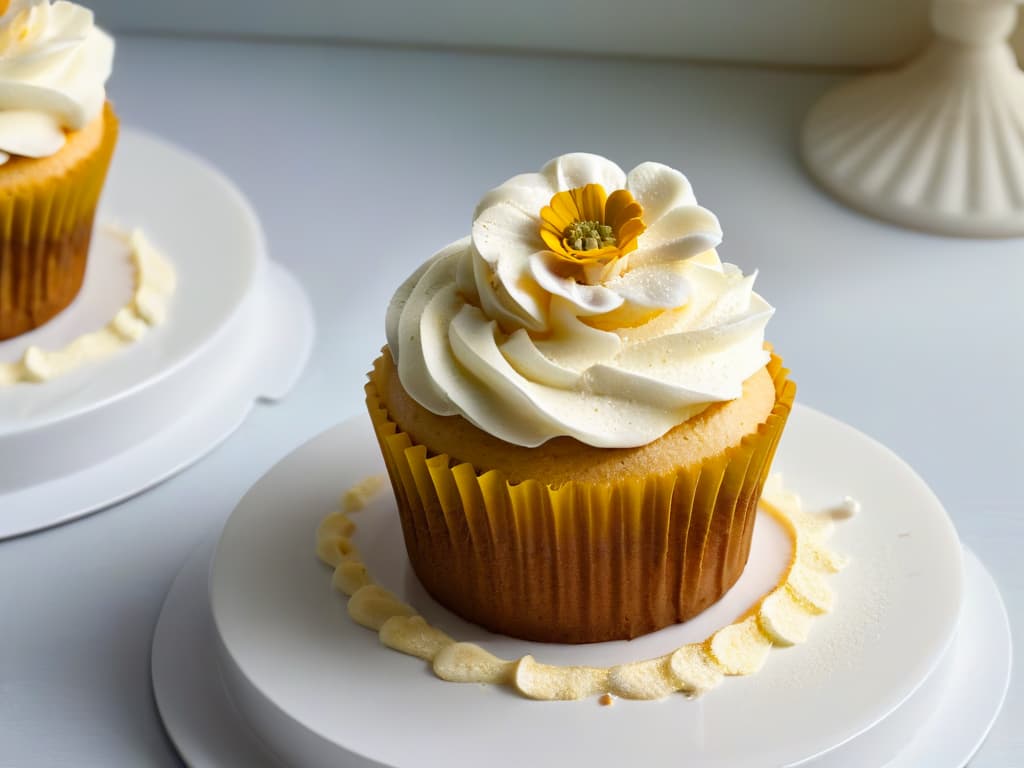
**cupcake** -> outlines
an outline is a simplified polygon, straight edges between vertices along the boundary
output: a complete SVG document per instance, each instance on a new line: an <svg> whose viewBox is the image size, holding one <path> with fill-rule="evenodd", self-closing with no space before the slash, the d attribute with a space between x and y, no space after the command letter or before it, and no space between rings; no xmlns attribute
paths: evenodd
<svg viewBox="0 0 1024 768"><path fill-rule="evenodd" d="M494 632L531 640L576 643L632 638L692 617L720 599L741 575L748 557L758 499L796 390L763 338L773 308L752 290L754 279L716 255L723 234L716 216L698 204L685 176L663 164L645 163L626 173L604 157L574 153L553 159L537 173L518 175L484 195L474 214L471 235L439 251L398 289L387 311L387 345L368 376L367 405L393 487L408 555L416 575L430 594L451 611Z"/></svg>
<svg viewBox="0 0 1024 768"><path fill-rule="evenodd" d="M118 121L105 95L104 85L111 72L114 44L110 37L94 25L92 12L73 3L47 0L0 0L0 228L0 341L40 326L70 304L77 294L83 281L95 210L118 134Z"/></svg>

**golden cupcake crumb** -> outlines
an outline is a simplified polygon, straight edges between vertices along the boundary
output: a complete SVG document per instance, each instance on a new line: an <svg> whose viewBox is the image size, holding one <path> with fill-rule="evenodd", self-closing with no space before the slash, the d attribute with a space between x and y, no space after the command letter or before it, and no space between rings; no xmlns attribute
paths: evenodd
<svg viewBox="0 0 1024 768"><path fill-rule="evenodd" d="M599 698L599 704L602 706L612 706L614 703L614 698L610 694L606 693Z"/></svg>

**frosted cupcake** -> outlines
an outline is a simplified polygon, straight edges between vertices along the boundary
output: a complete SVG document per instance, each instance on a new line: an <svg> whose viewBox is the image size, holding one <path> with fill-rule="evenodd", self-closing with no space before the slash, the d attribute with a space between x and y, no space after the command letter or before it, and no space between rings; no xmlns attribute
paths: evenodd
<svg viewBox="0 0 1024 768"><path fill-rule="evenodd" d="M686 177L667 166L646 162L627 173L603 157L573 153L552 160L538 173L517 176L483 196L474 215L471 236L442 249L399 288L387 312L387 345L370 374L366 400L393 486L410 561L425 589L455 613L496 632L534 640L575 643L631 638L686 619L719 600L738 578L747 560L758 498L796 389L764 342L764 328L774 310L752 290L754 278L721 261L715 250L723 238L717 217L698 205Z"/></svg>
<svg viewBox="0 0 1024 768"><path fill-rule="evenodd" d="M92 12L73 3L44 0L0 0L0 228L0 341L38 327L70 304L80 289L84 275L95 210L118 134L118 121L106 97L104 85L111 72L114 44L110 37L94 25Z"/></svg>

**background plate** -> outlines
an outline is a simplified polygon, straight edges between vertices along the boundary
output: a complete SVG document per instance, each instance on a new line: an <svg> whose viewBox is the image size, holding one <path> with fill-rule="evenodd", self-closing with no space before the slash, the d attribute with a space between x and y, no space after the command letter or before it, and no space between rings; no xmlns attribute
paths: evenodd
<svg viewBox="0 0 1024 768"><path fill-rule="evenodd" d="M267 258L263 233L253 209L236 187L222 174L200 158L159 139L128 129L120 136L95 223L103 246L105 223L115 223L129 229L139 227L175 267L178 284L168 312L168 321L148 334L144 341L97 365L90 365L40 386L24 385L0 389L0 438L71 417L129 395L134 389L152 384L155 378L168 376L214 342L216 336L241 309L256 284ZM96 328L96 316L87 309L92 302L108 303L107 293L124 289L87 275L88 294L80 295L70 307L40 329L0 344L0 359L9 360L29 343L59 344ZM108 266L106 258L96 265L100 270Z"/></svg>
<svg viewBox="0 0 1024 768"><path fill-rule="evenodd" d="M257 399L279 399L289 391L308 360L314 333L311 307L303 289L285 269L267 259L262 231L251 207L231 183L202 160L157 139L126 130L120 142L105 193L84 288L70 308L36 331L0 344L0 361L15 360L29 343L55 347L104 324L129 295L132 278L118 245L101 224L116 219L128 227L141 226L177 268L178 285L166 323L115 355L45 383L0 387L0 540L77 518L147 489L206 454L236 429Z"/></svg>

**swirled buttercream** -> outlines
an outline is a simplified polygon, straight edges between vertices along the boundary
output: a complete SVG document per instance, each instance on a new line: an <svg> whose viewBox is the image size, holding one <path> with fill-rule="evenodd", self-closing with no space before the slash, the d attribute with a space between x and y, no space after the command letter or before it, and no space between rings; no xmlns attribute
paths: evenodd
<svg viewBox="0 0 1024 768"><path fill-rule="evenodd" d="M608 159L587 153L556 157L536 173L516 176L486 194L475 209L471 235L444 248L412 275L395 293L387 313L387 340L403 387L420 405L438 415L460 415L489 434L513 444L534 447L556 436L569 436L596 447L629 447L647 444L712 404L741 396L743 382L767 363L763 330L774 309L753 291L754 275L744 276L737 267L720 261L716 249L723 237L717 217L698 204L688 180L678 171L657 163L644 163L626 173Z"/></svg>
<svg viewBox="0 0 1024 768"><path fill-rule="evenodd" d="M0 111L0 164L7 162L12 154L34 158L52 155L64 147L66 130L79 130L100 114L105 98L105 83L111 73L114 45L112 38L93 24L93 12L79 5L61 0L0 0Z"/></svg>

